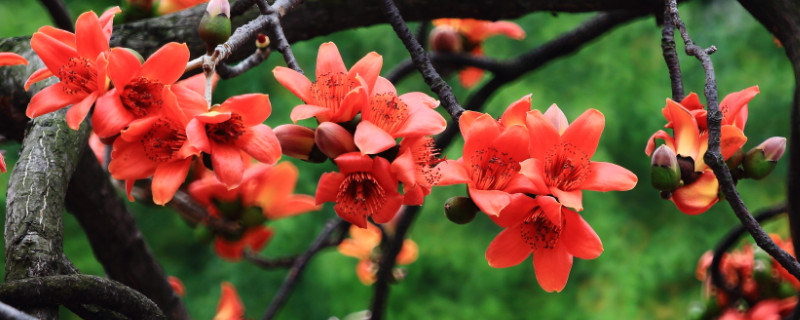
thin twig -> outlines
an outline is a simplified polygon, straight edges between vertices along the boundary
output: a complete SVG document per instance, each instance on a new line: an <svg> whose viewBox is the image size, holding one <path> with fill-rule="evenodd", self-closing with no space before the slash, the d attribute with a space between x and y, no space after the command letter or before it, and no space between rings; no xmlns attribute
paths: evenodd
<svg viewBox="0 0 800 320"><path fill-rule="evenodd" d="M663 23L661 47L662 47L663 56L667 65L671 82L672 94L672 99L679 102L683 100L684 96L684 90L682 81L680 65L676 49L676 45L674 39L674 32L675 26L669 10L664 10L663 17ZM669 0L665 0L665 8L669 6Z"/></svg>
<svg viewBox="0 0 800 320"><path fill-rule="evenodd" d="M269 306L262 319L266 320L271 319L275 316L284 303L296 282L313 256L323 248L327 247L330 242L329 237L337 230L343 233L349 225L349 223L338 218L335 218L328 221L308 249L295 260L284 281ZM341 236L336 239L342 239Z"/></svg>
<svg viewBox="0 0 800 320"><path fill-rule="evenodd" d="M426 82L433 92L438 95L443 107L447 110L453 120L457 121L464 109L460 105L452 92L452 88L443 80L433 66L425 51L408 28L393 0L381 0L384 13L392 26L395 32L402 41L411 55L412 59Z"/></svg>
<svg viewBox="0 0 800 320"><path fill-rule="evenodd" d="M406 235L415 219L419 215L420 206L406 206L404 210L398 214L400 217L397 223L393 237L384 238L387 243L380 259L374 287L374 294L370 309L371 311L371 320L378 320L383 318L387 305L391 282L394 280L393 271L396 262L396 258L402 248Z"/></svg>
<svg viewBox="0 0 800 320"><path fill-rule="evenodd" d="M67 31L74 32L72 19L66 6L63 0L40 0L43 5L48 11L55 25L59 28Z"/></svg>
<svg viewBox="0 0 800 320"><path fill-rule="evenodd" d="M720 110L714 70L709 54L717 50L714 46L705 49L695 45L689 36L685 26L678 13L676 1L670 0L668 9L672 15L673 21L678 28L684 41L687 54L694 56L701 62L706 75L706 83L704 91L708 108L707 118L709 139L707 151L703 159L707 165L711 167L718 181L722 192L736 215L754 239L757 245L773 257L796 278L800 279L800 265L795 258L779 247L774 242L748 211L734 184L732 176L721 154L720 147L722 114Z"/></svg>
<svg viewBox="0 0 800 320"><path fill-rule="evenodd" d="M293 266L296 261L299 257L299 255L296 255L278 258L272 259L268 259L260 256L248 250L245 250L244 255L245 260L247 260L263 269L267 269L286 268Z"/></svg>
<svg viewBox="0 0 800 320"><path fill-rule="evenodd" d="M268 58L271 52L271 48L261 49L257 48L254 53L249 56L235 65L231 66L223 63L216 66L216 70L218 75L223 79L229 79L238 76L255 67Z"/></svg>
<svg viewBox="0 0 800 320"><path fill-rule="evenodd" d="M711 280L715 287L719 288L729 296L728 303L730 304L736 302L742 295L739 287L733 287L727 283L722 274L720 268L721 261L724 255L739 239L746 231L745 226L738 225L726 234L714 249L714 253L712 261L709 267L709 272L711 276ZM775 217L782 213L786 212L787 208L787 203L782 204L763 210L754 217L760 223ZM747 302L752 306L752 301ZM742 285L740 283L736 285Z"/></svg>

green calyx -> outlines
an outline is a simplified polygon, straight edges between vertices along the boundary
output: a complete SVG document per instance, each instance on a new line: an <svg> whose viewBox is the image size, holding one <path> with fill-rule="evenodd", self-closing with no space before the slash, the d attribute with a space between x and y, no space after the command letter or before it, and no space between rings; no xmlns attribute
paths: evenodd
<svg viewBox="0 0 800 320"><path fill-rule="evenodd" d="M213 17L206 13L205 13L200 22L198 32L201 38L206 42L207 48L207 52L212 52L216 46L222 44L227 41L231 34L231 22L229 18L222 14Z"/></svg>

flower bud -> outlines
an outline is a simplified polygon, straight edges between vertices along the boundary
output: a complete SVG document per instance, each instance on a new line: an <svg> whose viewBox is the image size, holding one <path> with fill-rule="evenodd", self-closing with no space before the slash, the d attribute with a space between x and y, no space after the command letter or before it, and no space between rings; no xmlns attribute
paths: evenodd
<svg viewBox="0 0 800 320"><path fill-rule="evenodd" d="M651 159L651 184L657 189L663 191L671 191L677 189L681 184L681 172L676 155L672 149L665 145L661 145L653 152Z"/></svg>
<svg viewBox="0 0 800 320"><path fill-rule="evenodd" d="M207 48L207 52L212 52L216 46L225 42L231 36L230 5L227 0L211 0L208 5L206 12L201 19L198 31L201 38L206 42Z"/></svg>
<svg viewBox="0 0 800 320"><path fill-rule="evenodd" d="M256 47L259 49L265 49L270 45L270 41L269 37L261 33L260 32L257 36L256 41Z"/></svg>
<svg viewBox="0 0 800 320"><path fill-rule="evenodd" d="M316 130L314 138L317 146L324 154L331 158L335 158L342 154L357 151L357 148L354 143L353 135L340 125L332 122L321 122Z"/></svg>
<svg viewBox="0 0 800 320"><path fill-rule="evenodd" d="M785 150L786 144L786 138L782 137L771 137L747 152L744 158L743 163L744 172L747 177L757 180L761 179L770 174L777 164L777 162L782 156Z"/></svg>
<svg viewBox="0 0 800 320"><path fill-rule="evenodd" d="M438 26L432 30L429 36L430 47L432 51L439 52L457 53L463 51L463 43L462 36L453 28L449 26Z"/></svg>
<svg viewBox="0 0 800 320"><path fill-rule="evenodd" d="M298 159L308 161L315 148L314 136L315 134L313 129L298 125L292 124L285 124L274 128L273 131L279 140L283 154ZM325 157L324 155L323 155L323 162Z"/></svg>
<svg viewBox="0 0 800 320"><path fill-rule="evenodd" d="M476 216L479 209L469 197L455 196L447 200L444 205L445 211L445 216L451 221L457 224L465 224L471 222Z"/></svg>

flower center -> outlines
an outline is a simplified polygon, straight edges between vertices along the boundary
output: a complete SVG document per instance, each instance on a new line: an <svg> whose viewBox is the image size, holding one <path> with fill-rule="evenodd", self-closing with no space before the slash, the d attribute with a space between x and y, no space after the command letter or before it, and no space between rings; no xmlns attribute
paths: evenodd
<svg viewBox="0 0 800 320"><path fill-rule="evenodd" d="M68 94L73 95L80 92L89 93L97 90L97 72L93 64L89 59L81 57L71 57L66 64L60 67L58 72L58 76L63 85L63 90Z"/></svg>
<svg viewBox="0 0 800 320"><path fill-rule="evenodd" d="M502 190L512 178L514 174L518 173L521 167L518 160L514 159L506 152L502 152L493 147L489 147L484 149L478 150L471 156L470 170L472 174L472 180L476 188L482 190Z"/></svg>
<svg viewBox="0 0 800 320"><path fill-rule="evenodd" d="M154 81L144 77L137 77L124 87L120 96L123 106L138 118L141 118L158 110L162 104L162 90L164 85L158 81Z"/></svg>
<svg viewBox="0 0 800 320"><path fill-rule="evenodd" d="M545 156L545 175L546 183L550 186L555 186L559 189L565 191L571 191L581 186L591 172L589 156L570 143L562 143L553 147Z"/></svg>
<svg viewBox="0 0 800 320"><path fill-rule="evenodd" d="M520 228L520 235L527 245L528 244L533 250L542 249L554 249L557 242L563 229L565 221L563 219L560 225L556 225L545 216L541 208L536 208L532 214L525 220Z"/></svg>
<svg viewBox="0 0 800 320"><path fill-rule="evenodd" d="M438 157L439 151L435 144L434 138L429 137L425 137L419 140L416 145L412 146L411 152L416 166L417 175L423 177L427 184L432 186L440 180L441 176L440 170L435 166L444 160Z"/></svg>
<svg viewBox="0 0 800 320"><path fill-rule="evenodd" d="M151 160L155 162L167 162L175 159L179 151L187 139L184 129L177 124L171 121L163 119L158 119L147 133L140 140L144 148L145 155Z"/></svg>
<svg viewBox="0 0 800 320"><path fill-rule="evenodd" d="M242 135L245 129L245 125L243 124L241 115L232 112L231 118L223 122L214 124L206 124L206 131L210 139L220 143L227 144L231 143L237 139L238 137Z"/></svg>
<svg viewBox="0 0 800 320"><path fill-rule="evenodd" d="M370 102L370 106L363 115L363 119L371 122L388 133L392 134L397 131L400 126L406 121L409 116L408 106L394 94L388 93L374 95Z"/></svg>
<svg viewBox="0 0 800 320"><path fill-rule="evenodd" d="M342 209L336 211L343 214L360 217L361 216L367 217L378 211L384 204L385 191L372 174L365 172L355 172L348 175L339 186L337 197L337 209Z"/></svg>
<svg viewBox="0 0 800 320"><path fill-rule="evenodd" d="M344 98L349 91L356 86L356 82L349 79L346 73L327 73L318 77L316 82L313 84L311 89L312 95L317 105L330 109L334 115L338 111Z"/></svg>

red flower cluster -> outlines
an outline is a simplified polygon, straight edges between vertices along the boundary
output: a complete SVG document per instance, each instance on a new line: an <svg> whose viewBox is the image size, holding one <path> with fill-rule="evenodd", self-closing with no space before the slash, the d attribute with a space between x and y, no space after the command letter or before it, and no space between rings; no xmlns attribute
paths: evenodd
<svg viewBox="0 0 800 320"><path fill-rule="evenodd" d="M276 67L273 72L278 81L305 102L293 109L291 115L293 121L315 117L320 125L314 130L293 124L275 128L287 154L309 161L311 153L320 152L335 161L341 172L326 173L321 177L316 194L316 203L335 202L335 210L340 217L362 228L367 228L367 218L371 217L375 223L385 223L392 219L402 204L420 205L438 177L433 167L439 161L430 136L445 130L446 122L442 116L433 110L439 102L419 91L399 95L391 83L378 75L382 65L382 57L373 52L361 59L348 71L334 43L321 44L318 54L316 72L316 82L312 82L300 73L286 67ZM397 191L399 183L403 183L403 194ZM354 119L361 113L360 121Z"/></svg>
<svg viewBox="0 0 800 320"><path fill-rule="evenodd" d="M154 53L145 61L137 54L127 49L109 47L113 17L120 9L115 7L98 17L92 12L83 13L76 22L76 33L72 33L51 27L43 27L32 36L31 45L47 67L32 74L25 87L51 76L57 76L61 81L35 94L28 106L27 115L32 118L72 105L67 113L67 124L76 130L94 105L92 120L93 130L105 143L114 144L108 169L114 178L126 181L129 197L134 181L152 177L153 202L162 205L169 202L186 177L193 161L204 153L209 155L217 177L228 189L233 188L241 184L244 168L243 153L265 163L274 164L281 157L280 144L271 129L262 123L270 114L271 108L267 94L254 94L231 97L219 106L209 106L203 95L202 75L179 82L189 60L189 51L185 44L168 43Z"/></svg>
<svg viewBox="0 0 800 320"><path fill-rule="evenodd" d="M638 180L633 173L615 164L591 161L604 126L604 116L599 111L592 109L586 111L570 125L558 106L553 105L543 114L538 110L531 110L530 95L511 104L499 120L493 119L490 115L467 111L462 114L459 123L465 141L462 159L444 161L437 168L441 169L440 185L466 183L470 197L477 207L505 229L492 242L485 253L490 266L501 268L517 265L532 254L537 280L545 291L561 291L566 284L574 256L585 259L594 259L603 251L599 237L577 212L583 209L582 190L606 191L632 189Z"/></svg>

